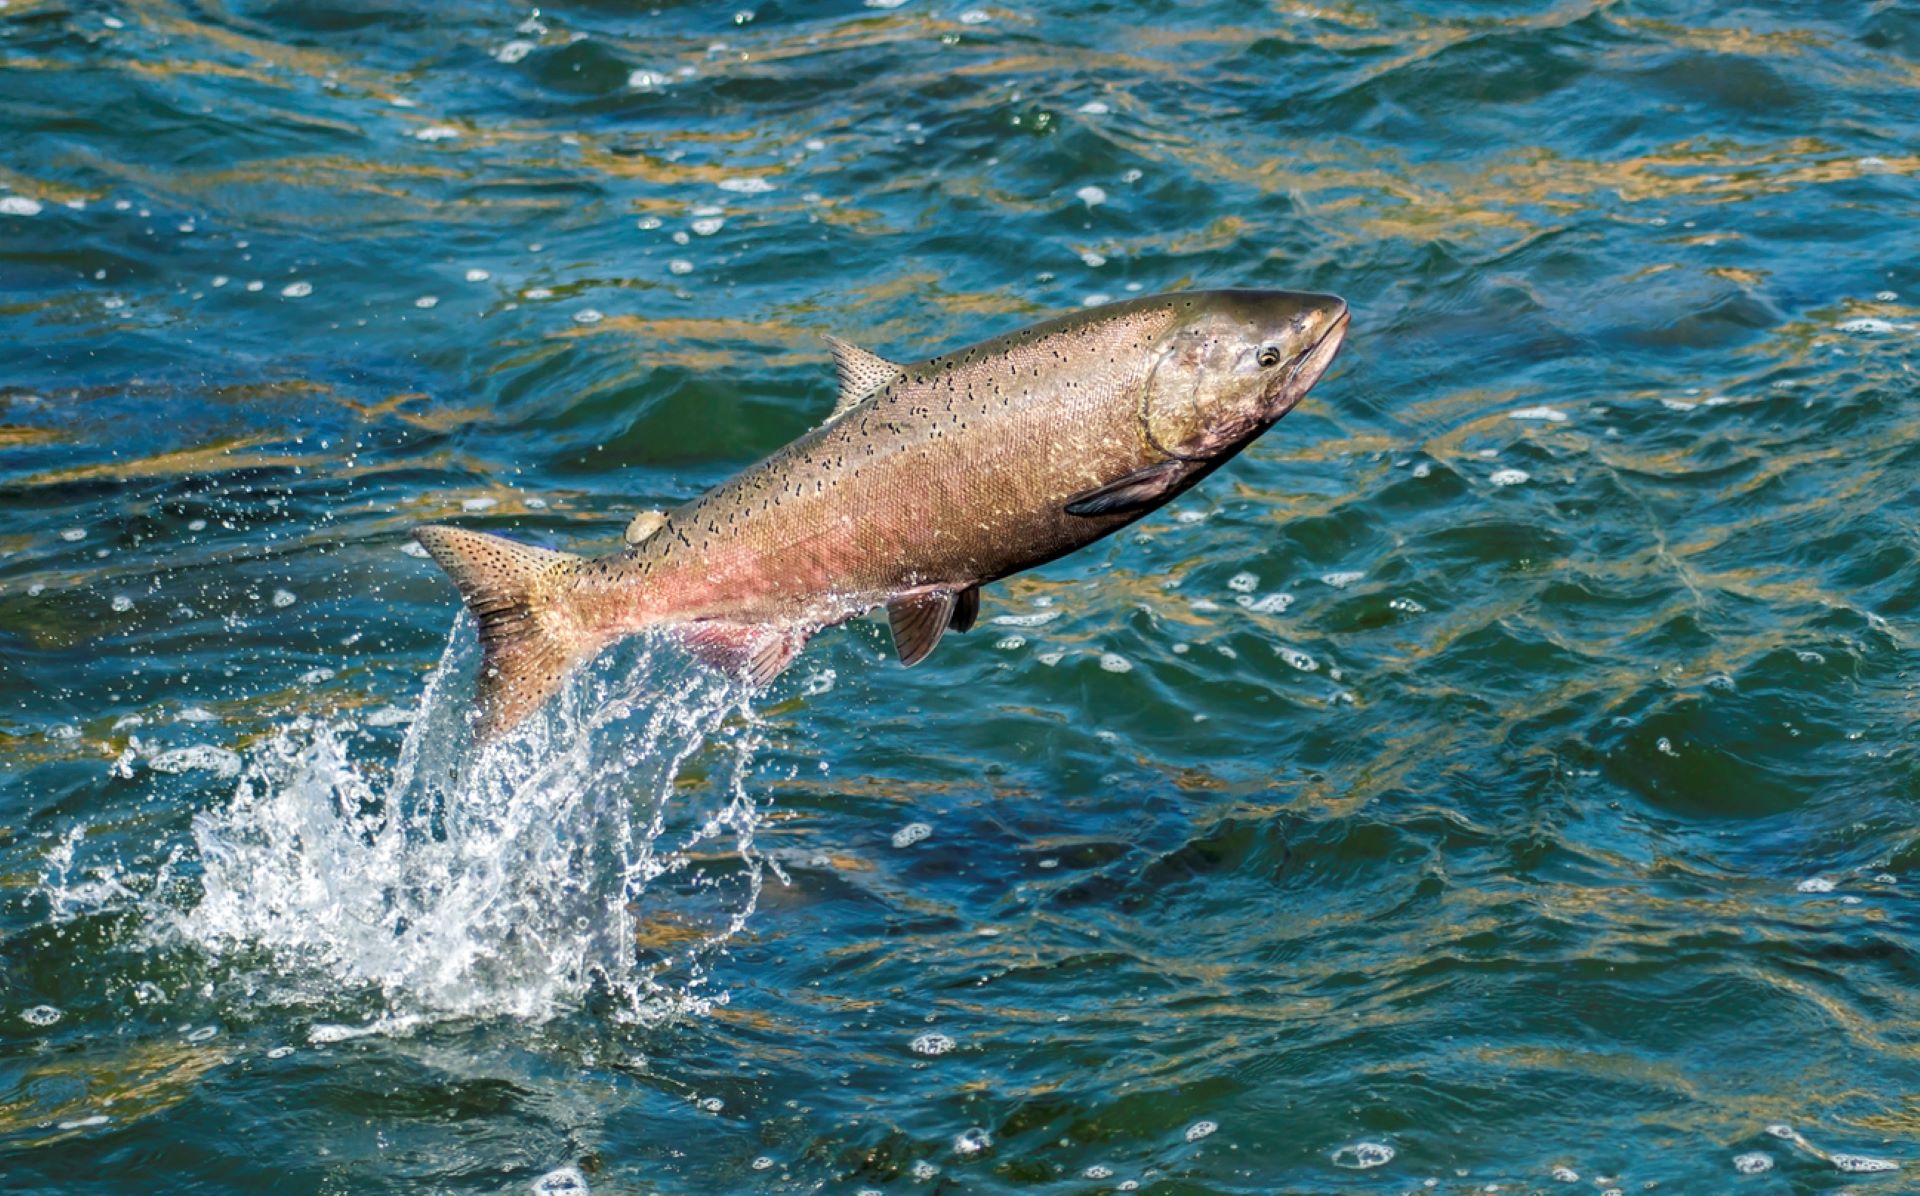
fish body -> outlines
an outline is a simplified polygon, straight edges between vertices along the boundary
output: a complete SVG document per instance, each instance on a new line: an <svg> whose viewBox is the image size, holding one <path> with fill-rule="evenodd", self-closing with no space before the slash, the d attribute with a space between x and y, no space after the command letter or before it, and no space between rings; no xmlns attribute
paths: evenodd
<svg viewBox="0 0 1920 1196"><path fill-rule="evenodd" d="M621 552L589 560L442 525L418 528L415 536L453 578L479 621L486 656L478 694L481 736L499 734L539 707L572 667L623 636L670 628L705 662L764 685L822 628L885 605L902 662L923 660L950 626L964 632L977 614L981 586L1072 552L1149 513L1212 472L1293 407L1331 363L1348 327L1347 305L1335 297L1283 291L1202 291L1154 296L1077 312L920 362L900 365L841 342L832 342L841 380L840 402L825 423L683 506L636 517Z"/></svg>

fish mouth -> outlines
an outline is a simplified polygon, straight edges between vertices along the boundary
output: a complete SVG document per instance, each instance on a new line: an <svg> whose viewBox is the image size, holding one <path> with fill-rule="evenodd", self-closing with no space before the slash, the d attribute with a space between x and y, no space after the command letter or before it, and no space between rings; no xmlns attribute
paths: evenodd
<svg viewBox="0 0 1920 1196"><path fill-rule="evenodd" d="M1281 390L1291 396L1290 407L1314 385L1330 366L1343 342L1351 320L1351 309L1343 301L1339 313L1317 340L1297 356L1289 368Z"/></svg>

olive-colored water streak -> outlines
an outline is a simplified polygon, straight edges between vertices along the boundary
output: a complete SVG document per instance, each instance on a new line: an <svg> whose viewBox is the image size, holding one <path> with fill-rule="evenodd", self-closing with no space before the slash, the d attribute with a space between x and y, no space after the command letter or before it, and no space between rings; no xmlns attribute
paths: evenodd
<svg viewBox="0 0 1920 1196"><path fill-rule="evenodd" d="M1903 1190L1920 1164L1914 727L1920 432L1912 348L1920 314L1920 17L1903 4L1495 3L1126 6L959 3L491 7L11 0L0 13L0 1162L10 1191L595 1191L1343 1192ZM1090 553L990 590L979 629L902 673L866 624L826 633L749 715L677 657L637 648L584 676L543 751L467 762L454 726L469 652L445 581L403 547L413 523L449 519L585 552L611 547L634 508L680 503L815 424L832 405L825 332L910 360L1105 296L1236 284L1339 292L1356 318L1337 371L1273 433L1173 509Z"/></svg>

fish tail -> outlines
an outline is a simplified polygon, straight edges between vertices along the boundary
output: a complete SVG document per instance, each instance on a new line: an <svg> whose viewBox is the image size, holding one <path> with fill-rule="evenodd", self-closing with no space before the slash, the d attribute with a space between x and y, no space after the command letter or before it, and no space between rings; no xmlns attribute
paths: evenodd
<svg viewBox="0 0 1920 1196"><path fill-rule="evenodd" d="M498 536L431 524L414 529L414 537L451 578L477 621L484 657L476 695L479 714L475 733L482 742L508 731L540 707L559 686L569 670L601 642L584 631L571 598L583 559L575 555L522 544Z"/></svg>

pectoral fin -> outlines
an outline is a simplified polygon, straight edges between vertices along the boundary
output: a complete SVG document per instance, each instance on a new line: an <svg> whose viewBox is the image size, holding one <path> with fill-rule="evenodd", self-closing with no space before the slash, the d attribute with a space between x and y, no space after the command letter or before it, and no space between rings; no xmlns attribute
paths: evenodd
<svg viewBox="0 0 1920 1196"><path fill-rule="evenodd" d="M1137 470L1103 486L1074 495L1065 506L1066 512L1076 516L1087 517L1137 511L1157 506L1185 479L1196 463L1182 460L1168 460Z"/></svg>
<svg viewBox="0 0 1920 1196"><path fill-rule="evenodd" d="M889 621L897 654L903 665L910 667L922 661L932 652L952 620L958 602L953 591L934 591L928 593L903 596L895 599L888 604Z"/></svg>

